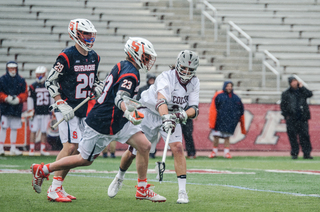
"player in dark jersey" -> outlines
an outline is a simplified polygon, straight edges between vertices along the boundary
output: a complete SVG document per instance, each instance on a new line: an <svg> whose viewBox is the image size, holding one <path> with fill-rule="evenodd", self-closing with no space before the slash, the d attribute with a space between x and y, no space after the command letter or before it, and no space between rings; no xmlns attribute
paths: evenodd
<svg viewBox="0 0 320 212"><path fill-rule="evenodd" d="M97 72L100 60L99 55L92 49L96 36L96 30L93 24L88 19L74 19L69 22L68 32L71 38L75 41L75 45L65 49L60 53L48 75L45 85L51 96L56 102L54 107L58 110L54 112L59 122L63 117L64 121L59 126L59 132L60 138L63 148L57 156L57 160L70 155L78 154L77 150L82 134L84 127L84 120L86 116L88 107L88 103L86 103L75 112L72 110L85 99L90 96L92 91L96 98L100 97L103 87L103 82L99 81L97 77ZM69 202L75 198L74 196L67 194L62 186L62 183L68 172L68 170L54 172L53 182L48 191L47 195L49 200L61 202ZM36 191L39 193L42 191Z"/></svg>
<svg viewBox="0 0 320 212"><path fill-rule="evenodd" d="M46 132L48 123L50 119L49 105L53 103L53 99L51 98L49 93L44 84L46 79L47 73L47 68L43 66L40 66L35 69L36 78L35 82L29 86L28 108L29 126L31 131L30 136L30 146L29 155L33 157L35 147L36 133L39 129L41 132L41 141L40 154L46 156L51 155L45 149L46 144L47 136Z"/></svg>
<svg viewBox="0 0 320 212"><path fill-rule="evenodd" d="M44 165L42 164L33 164L31 168L33 173L33 186L35 190L40 190L43 179L48 177L50 172L59 170L91 165L94 160L111 141L115 140L121 143L126 143L137 149L137 159L136 164L138 175L138 182L136 194L136 199L144 199L156 202L165 202L166 198L153 192L150 188L150 184L147 183L147 175L149 152L151 145L142 131L140 125L143 115L135 109L131 111L125 100L132 99L137 93L139 88L140 80L139 69L149 71L152 67L155 61L157 55L151 43L147 40L142 38L135 37L129 39L126 44L124 49L127 56L126 60L118 62L107 77L103 93L89 114L86 120L86 125L82 140L79 145L79 155L66 157L56 162Z"/></svg>

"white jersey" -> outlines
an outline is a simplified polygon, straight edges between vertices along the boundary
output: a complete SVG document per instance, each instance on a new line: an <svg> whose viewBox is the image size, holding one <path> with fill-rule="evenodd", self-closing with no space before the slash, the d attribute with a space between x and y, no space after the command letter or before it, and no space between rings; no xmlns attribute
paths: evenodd
<svg viewBox="0 0 320 212"><path fill-rule="evenodd" d="M200 83L198 78L194 77L184 86L179 83L178 77L175 70L168 70L170 71L165 71L160 74L156 79L155 83L149 87L149 89L145 91L141 94L141 103L148 108L154 113L159 114L155 107L157 102L157 93L159 92L166 98L169 112L175 110L179 108L186 109L186 107L194 105L199 106L199 97Z"/></svg>

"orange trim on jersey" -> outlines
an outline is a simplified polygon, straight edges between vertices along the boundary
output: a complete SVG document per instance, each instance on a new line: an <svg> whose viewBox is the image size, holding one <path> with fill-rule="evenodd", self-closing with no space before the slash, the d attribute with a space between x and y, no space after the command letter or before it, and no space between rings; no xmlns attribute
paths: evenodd
<svg viewBox="0 0 320 212"><path fill-rule="evenodd" d="M92 99L93 100L89 100L88 103L87 111L86 116L88 116L88 114L94 106L96 102L96 100Z"/></svg>
<svg viewBox="0 0 320 212"><path fill-rule="evenodd" d="M26 83L26 87L24 92L19 94L17 97L20 99L19 103L21 104L22 103L26 101L27 101L28 95L28 87Z"/></svg>
<svg viewBox="0 0 320 212"><path fill-rule="evenodd" d="M118 70L118 76L121 70L121 66L120 61L118 64L117 62Z"/></svg>
<svg viewBox="0 0 320 212"><path fill-rule="evenodd" d="M245 120L244 113L240 118L241 133L244 134L246 134L245 124Z"/></svg>
<svg viewBox="0 0 320 212"><path fill-rule="evenodd" d="M68 64L68 68L70 69L70 62L68 56L64 53L63 52L59 54L59 56L63 56L66 60Z"/></svg>
<svg viewBox="0 0 320 212"><path fill-rule="evenodd" d="M34 85L30 85L30 88L33 90L35 90L33 86Z"/></svg>
<svg viewBox="0 0 320 212"><path fill-rule="evenodd" d="M6 102L5 101L5 99L9 96L3 92L0 92L0 103Z"/></svg>
<svg viewBox="0 0 320 212"><path fill-rule="evenodd" d="M137 76L132 73L129 73L121 75L121 77L117 80L116 84L118 82L123 78L129 76L131 76L135 78L138 83L138 79Z"/></svg>
<svg viewBox="0 0 320 212"><path fill-rule="evenodd" d="M110 125L110 135L113 135L113 132L112 125L114 121L114 114L115 106L113 106L112 115L112 117Z"/></svg>
<svg viewBox="0 0 320 212"><path fill-rule="evenodd" d="M100 57L97 53L98 58L98 62L100 62Z"/></svg>
<svg viewBox="0 0 320 212"><path fill-rule="evenodd" d="M223 90L219 90L221 91L217 91L212 99L212 100L209 111L209 128L214 129L216 124L217 115L217 111L215 103L215 98L216 98L218 94L220 94L224 92Z"/></svg>

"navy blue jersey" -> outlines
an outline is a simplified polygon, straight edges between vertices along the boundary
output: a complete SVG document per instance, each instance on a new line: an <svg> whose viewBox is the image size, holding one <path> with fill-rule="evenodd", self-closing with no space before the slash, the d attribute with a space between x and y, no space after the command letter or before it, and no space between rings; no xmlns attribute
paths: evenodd
<svg viewBox="0 0 320 212"><path fill-rule="evenodd" d="M35 82L29 86L29 98L30 96L33 100L33 102L35 113L35 115L45 115L50 114L49 110L50 102L50 97L51 99L49 92L46 88L44 84L44 83Z"/></svg>
<svg viewBox="0 0 320 212"><path fill-rule="evenodd" d="M107 76L105 85L104 90L101 96L97 101L93 108L89 113L86 119L86 123L97 132L108 135L113 135L120 131L127 122L128 120L123 116L124 112L118 108L115 104L115 100L116 94L118 90L122 90L130 93L131 98L136 95L139 89L140 80L140 76L139 71L135 68L131 62L127 61L122 61L116 64L109 75Z"/></svg>
<svg viewBox="0 0 320 212"><path fill-rule="evenodd" d="M61 73L58 80L60 87L59 91L63 100L64 100L73 108L75 107L90 95L92 88L94 83L97 78L97 72L100 60L99 55L94 51L89 51L87 56L83 56L83 55L79 53L75 46L73 46L63 50L59 55L53 67L57 71ZM80 117L84 117L86 116L88 104L86 103L80 108L75 112L75 116Z"/></svg>

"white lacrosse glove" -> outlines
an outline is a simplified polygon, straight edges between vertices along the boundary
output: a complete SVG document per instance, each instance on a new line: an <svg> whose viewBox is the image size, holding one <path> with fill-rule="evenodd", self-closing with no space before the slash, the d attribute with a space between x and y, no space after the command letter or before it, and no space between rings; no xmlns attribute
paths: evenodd
<svg viewBox="0 0 320 212"><path fill-rule="evenodd" d="M12 100L11 98L8 100L7 101L9 104L14 105L18 105L20 103L20 99L17 97L12 97Z"/></svg>
<svg viewBox="0 0 320 212"><path fill-rule="evenodd" d="M34 117L35 113L35 111L33 108L32 110L28 110L27 113L26 117L30 120L32 121Z"/></svg>
<svg viewBox="0 0 320 212"><path fill-rule="evenodd" d="M176 125L176 118L175 114L166 114L161 117L162 119L162 126L163 132L164 130L167 134L169 131L169 129L173 129L171 131L172 134L174 132Z"/></svg>
<svg viewBox="0 0 320 212"><path fill-rule="evenodd" d="M101 95L103 91L104 85L105 84L101 81L96 81L98 82L94 83L94 99L98 99Z"/></svg>
<svg viewBox="0 0 320 212"><path fill-rule="evenodd" d="M185 110L182 110L176 113L173 113L176 115L177 119L178 122L184 124L186 124L188 117L187 112L186 114Z"/></svg>
<svg viewBox="0 0 320 212"><path fill-rule="evenodd" d="M63 115L64 120L67 122L73 118L74 116L74 111L72 107L67 104L68 103L61 99L59 100L55 103L57 107L59 110Z"/></svg>
<svg viewBox="0 0 320 212"><path fill-rule="evenodd" d="M124 115L131 123L135 125L139 125L142 121L142 120L144 117L143 113L139 112L140 111L135 110L131 112L128 111L130 110L126 110L124 113Z"/></svg>
<svg viewBox="0 0 320 212"><path fill-rule="evenodd" d="M5 100L5 103L6 101L9 105L10 103L13 99L13 96L9 95L8 95Z"/></svg>

